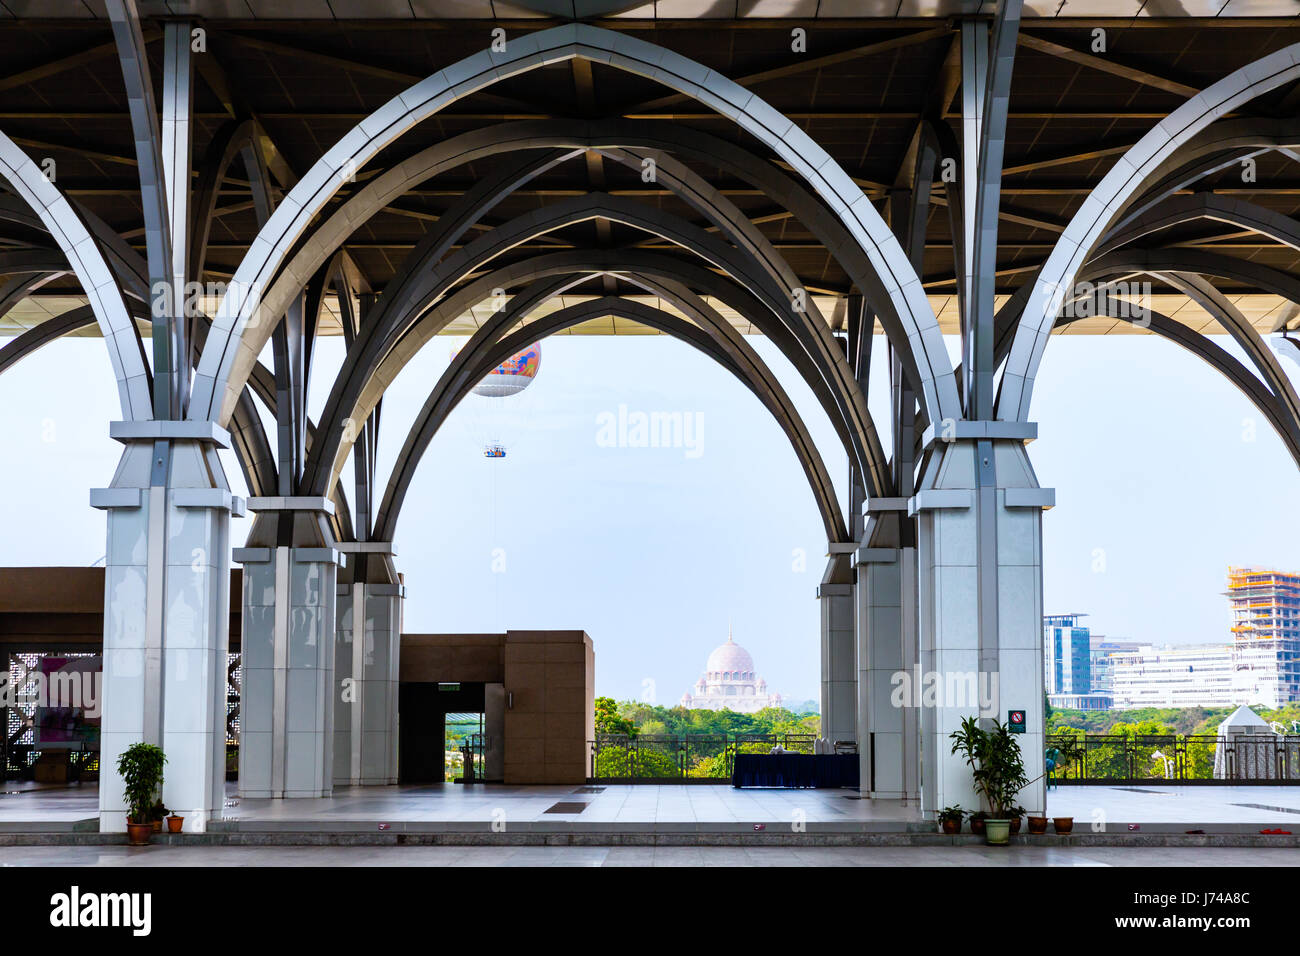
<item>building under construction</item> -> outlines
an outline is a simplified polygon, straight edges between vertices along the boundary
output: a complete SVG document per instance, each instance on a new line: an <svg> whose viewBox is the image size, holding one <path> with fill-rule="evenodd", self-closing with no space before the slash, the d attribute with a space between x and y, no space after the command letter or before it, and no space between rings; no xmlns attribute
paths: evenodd
<svg viewBox="0 0 1300 956"><path fill-rule="evenodd" d="M1275 706L1300 699L1300 575L1270 569L1229 567L1227 593L1232 612L1233 660L1237 679L1244 684L1253 684L1254 700Z"/></svg>

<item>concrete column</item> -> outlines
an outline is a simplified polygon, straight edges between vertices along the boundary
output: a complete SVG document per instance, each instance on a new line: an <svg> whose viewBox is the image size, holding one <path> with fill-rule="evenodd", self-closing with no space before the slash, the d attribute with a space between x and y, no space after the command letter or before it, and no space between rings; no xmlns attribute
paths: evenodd
<svg viewBox="0 0 1300 956"><path fill-rule="evenodd" d="M318 797L331 795L333 779L334 651L336 577L341 555L332 545L325 518L332 506L323 498L250 498L249 507L260 513L249 534L247 547L234 551L235 560L243 564L241 735L239 762L239 793L246 797Z"/></svg>
<svg viewBox="0 0 1300 956"><path fill-rule="evenodd" d="M143 741L161 746L167 756L162 800L169 809L186 817L186 830L203 833L210 819L219 818L224 801L226 685L229 609L229 517L243 512L243 500L230 496L216 448L228 444L228 436L210 422L114 422L109 433L126 445L110 488L92 490L91 505L108 511L106 556L100 794L100 832L124 832L127 812L116 760L129 745Z"/></svg>
<svg viewBox="0 0 1300 956"><path fill-rule="evenodd" d="M986 725L994 718L1005 723L1009 709L1025 710L1027 732L1019 737L1028 777L1041 775L1044 743L1042 623L1041 510L1054 502L1051 490L1039 488L1024 446L1034 427L1023 423L958 422L955 434L935 446L910 510L918 516L919 647L922 684L922 811L930 812L952 804L977 808L970 771L959 756L952 755L948 736L966 715L978 714ZM1045 805L1044 783L1039 778L1019 795L1018 802L1031 812L1041 812Z"/></svg>
<svg viewBox="0 0 1300 956"><path fill-rule="evenodd" d="M830 557L825 575L816 593L821 607L821 710L822 736L831 741L857 741L857 681L854 624L853 574L848 554L834 552Z"/></svg>
<svg viewBox="0 0 1300 956"><path fill-rule="evenodd" d="M342 786L397 784L398 774L398 694L404 587L393 566L392 544L384 542L345 542L338 545L350 557L337 588L337 623L335 635L334 714L334 784Z"/></svg>
<svg viewBox="0 0 1300 956"><path fill-rule="evenodd" d="M857 572L857 607L858 703L862 787L872 798L915 799L919 796L919 713L914 699L907 693L917 668L917 641L916 548L902 546L901 524L912 520L895 510L872 514L855 560Z"/></svg>

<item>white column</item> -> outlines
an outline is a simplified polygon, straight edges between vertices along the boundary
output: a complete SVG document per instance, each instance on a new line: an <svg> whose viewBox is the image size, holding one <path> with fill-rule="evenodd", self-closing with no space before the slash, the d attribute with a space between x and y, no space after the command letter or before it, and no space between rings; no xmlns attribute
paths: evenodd
<svg viewBox="0 0 1300 956"><path fill-rule="evenodd" d="M859 715L862 789L876 799L916 799L919 794L919 722L917 702L910 694L917 670L916 617L916 549L900 547L899 523L908 518L895 512L873 514L855 559L858 577L857 640L859 675Z"/></svg>
<svg viewBox="0 0 1300 956"><path fill-rule="evenodd" d="M854 601L851 569L847 554L833 553L830 557L825 575L817 590L821 613L821 714L822 736L831 742L857 740L857 681L854 627Z"/></svg>
<svg viewBox="0 0 1300 956"><path fill-rule="evenodd" d="M185 829L203 833L209 820L219 818L224 799L226 686L229 610L229 517L243 512L243 501L230 495L215 447L228 444L228 436L209 422L114 422L109 433L126 446L110 488L91 491L91 506L108 510L105 590L103 700L99 799L101 832L124 832L127 810L115 764L128 746L142 741L160 746L166 755L162 801L172 811L186 817Z"/></svg>
<svg viewBox="0 0 1300 956"><path fill-rule="evenodd" d="M1013 423L960 422L954 439L937 445L910 508L918 517L918 567L920 668L922 680L930 683L932 695L922 697L922 809L928 813L956 803L967 809L978 808L969 768L952 751L948 736L968 715L1005 722L1009 709L1025 710L1028 733L1018 736L1028 777L1038 778L1042 771L1044 739L1043 728L1041 510L1052 504L1052 491L1039 488L1023 444L1033 426ZM1019 795L1018 802L1031 812L1043 811L1044 783L1039 779ZM1001 428L1010 434L987 438L986 429Z"/></svg>
<svg viewBox="0 0 1300 956"><path fill-rule="evenodd" d="M349 567L337 589L337 622L335 638L335 676L333 749L335 785L388 785L397 783L399 670L404 588L393 566L394 550L389 542L342 542L337 546L349 555Z"/></svg>
<svg viewBox="0 0 1300 956"><path fill-rule="evenodd" d="M234 550L235 560L243 564L241 724L239 764L240 796L285 798L329 796L332 790L335 598L337 567L342 555L330 545L324 518L331 505L323 498L253 498L248 507L261 512L249 535L248 547Z"/></svg>

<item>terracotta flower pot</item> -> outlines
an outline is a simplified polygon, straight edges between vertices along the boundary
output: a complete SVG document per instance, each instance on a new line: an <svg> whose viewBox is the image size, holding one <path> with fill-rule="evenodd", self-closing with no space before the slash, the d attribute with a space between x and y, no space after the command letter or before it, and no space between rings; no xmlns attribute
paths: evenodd
<svg viewBox="0 0 1300 956"><path fill-rule="evenodd" d="M1044 816L1028 816L1028 833L1032 835L1040 835L1045 834L1048 822L1048 818Z"/></svg>
<svg viewBox="0 0 1300 956"><path fill-rule="evenodd" d="M955 820L945 819L941 821L943 834L954 835L960 833L961 827L961 820Z"/></svg>
<svg viewBox="0 0 1300 956"><path fill-rule="evenodd" d="M1058 817L1053 819L1054 830L1058 834L1067 834L1072 831L1073 821L1073 817Z"/></svg>
<svg viewBox="0 0 1300 956"><path fill-rule="evenodd" d="M181 833L183 825L183 817L179 815L173 814L166 818L169 833Z"/></svg>
<svg viewBox="0 0 1300 956"><path fill-rule="evenodd" d="M1010 827L1009 831L1012 836L1016 835L1020 832L1022 820L1019 816L1010 818Z"/></svg>
<svg viewBox="0 0 1300 956"><path fill-rule="evenodd" d="M153 831L153 827L152 823L138 823L128 822L127 826L128 834L128 841L130 846L145 846L149 844L151 835Z"/></svg>
<svg viewBox="0 0 1300 956"><path fill-rule="evenodd" d="M971 817L970 822L971 832L978 835L983 835L986 831L985 823L987 818L979 817Z"/></svg>
<svg viewBox="0 0 1300 956"><path fill-rule="evenodd" d="M161 834L163 825L163 819L158 819L151 822L152 832Z"/></svg>

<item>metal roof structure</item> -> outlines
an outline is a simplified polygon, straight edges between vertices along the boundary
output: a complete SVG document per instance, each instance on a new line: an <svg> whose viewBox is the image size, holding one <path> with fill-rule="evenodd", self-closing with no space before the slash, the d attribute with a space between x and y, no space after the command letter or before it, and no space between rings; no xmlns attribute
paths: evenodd
<svg viewBox="0 0 1300 956"><path fill-rule="evenodd" d="M520 36L574 16L678 51L753 90L826 149L884 213L914 153L918 122L927 115L960 126L959 32L952 16L993 9L990 3L847 0L586 0L366 0L199 0L140 4L154 77L161 73L161 18L198 17L207 33L205 54L197 57L192 149L197 164L235 115L256 118L278 197L343 134L401 90L482 47L495 26ZM1292 0L1055 0L1025 4L1007 116L996 269L999 304L1034 275L1072 216L1121 154L1189 97L1247 63L1300 39L1300 4ZM5 2L0 7L1 52L9 75L0 79L0 125L31 157L52 166L59 187L143 253L144 223L125 89L102 1ZM547 66L473 94L406 133L330 202L336 209L380 170L448 138L504 122L595 117L674 124L754 148L730 120L645 78L596 63L573 61ZM344 247L365 286L380 292L428 226L483 175L488 162L471 162L402 194L350 236ZM826 246L781 204L721 169L693 159L684 160L741 209L788 262L834 327L843 324L841 301L854 287ZM544 171L502 200L477 230L591 190L629 198L708 227L696 211L664 187L643 183L637 171L585 150ZM1210 216L1171 222L1143 238L1145 246L1232 258L1294 275L1300 268L1298 243ZM1241 164L1228 165L1196 182L1185 194L1244 200L1293 220L1300 212L1300 154L1282 148L1255 154L1245 182ZM201 269L202 281L227 281L258 229L246 172L237 158L219 187ZM932 192L921 275L944 332L958 333L952 235L942 191ZM681 254L672 243L628 225L596 218L520 243L499 260L594 245ZM27 296L4 302L0 335L15 335L86 301L67 274L44 279ZM1262 333L1300 325L1300 316L1278 292L1237 275L1215 284ZM1222 332L1211 313L1177 290L1155 282L1154 309L1200 333ZM1295 121L1300 89L1293 83L1252 101L1239 116L1274 122ZM17 221L0 224L9 277L23 275L40 237ZM1056 330L1068 334L1141 334L1146 330L1109 318L1084 318ZM569 303L616 291L633 297L641 291L607 275L566 291ZM627 319L607 316L566 331L599 334L651 331ZM328 299L319 332L337 335L339 305ZM465 335L478 324L468 313L444 332ZM791 53L794 28L806 30L807 53ZM1105 52L1096 53L1095 30L1105 31ZM754 331L733 313L742 334ZM73 334L98 335L93 324Z"/></svg>

